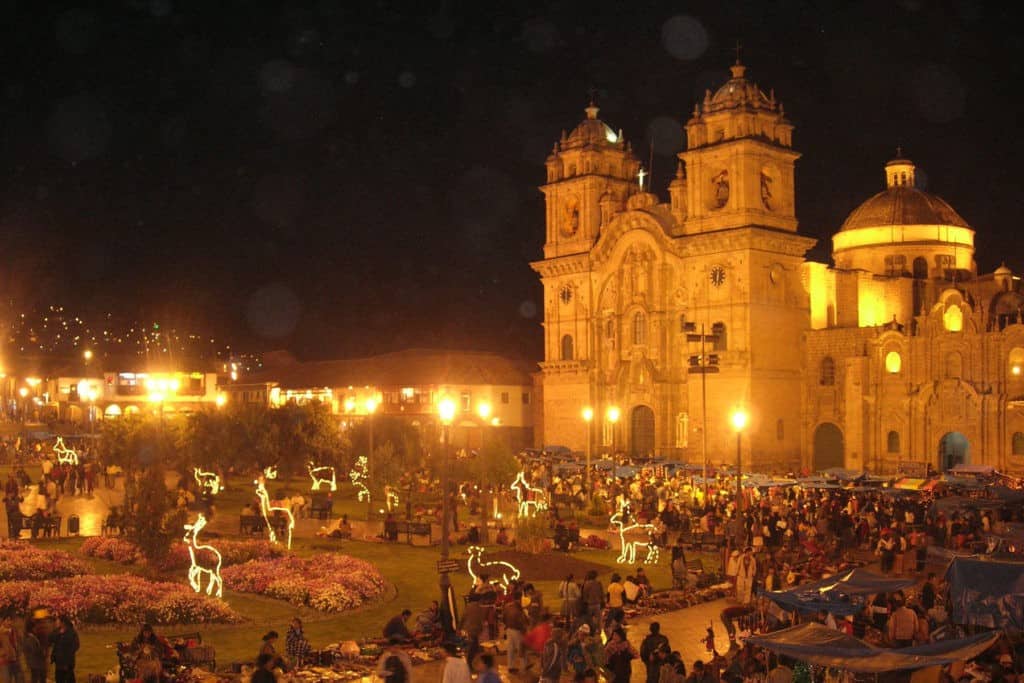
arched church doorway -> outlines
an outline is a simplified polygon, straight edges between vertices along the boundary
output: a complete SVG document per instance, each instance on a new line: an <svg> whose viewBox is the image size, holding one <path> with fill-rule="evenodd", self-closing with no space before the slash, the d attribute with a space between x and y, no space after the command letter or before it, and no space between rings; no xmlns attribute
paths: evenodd
<svg viewBox="0 0 1024 683"><path fill-rule="evenodd" d="M939 440L939 464L942 471L948 470L959 464L966 464L970 462L969 457L969 441L961 432L948 432Z"/></svg>
<svg viewBox="0 0 1024 683"><path fill-rule="evenodd" d="M815 472L831 468L841 468L845 467L844 444L842 432L835 424L826 422L819 425L814 432L813 447L813 464Z"/></svg>
<svg viewBox="0 0 1024 683"><path fill-rule="evenodd" d="M633 456L653 456L655 445L655 418L653 410L649 406L640 405L633 409L631 415L631 452Z"/></svg>

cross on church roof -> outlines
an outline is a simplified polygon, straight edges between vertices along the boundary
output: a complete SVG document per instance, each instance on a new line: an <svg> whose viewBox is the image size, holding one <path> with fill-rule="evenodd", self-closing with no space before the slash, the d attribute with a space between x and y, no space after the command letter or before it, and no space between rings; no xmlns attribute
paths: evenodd
<svg viewBox="0 0 1024 683"><path fill-rule="evenodd" d="M592 107L596 105L596 96L598 92L596 88L592 86L588 89L589 99L589 106Z"/></svg>
<svg viewBox="0 0 1024 683"><path fill-rule="evenodd" d="M735 45L734 50L736 54L736 59L735 63L740 65L741 61L741 54L742 48L741 41L737 40Z"/></svg>

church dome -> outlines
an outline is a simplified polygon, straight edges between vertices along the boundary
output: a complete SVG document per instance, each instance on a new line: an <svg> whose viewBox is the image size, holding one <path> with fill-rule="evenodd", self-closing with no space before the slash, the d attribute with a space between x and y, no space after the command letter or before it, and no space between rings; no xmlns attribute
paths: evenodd
<svg viewBox="0 0 1024 683"><path fill-rule="evenodd" d="M895 158L886 165L887 189L871 197L850 213L840 230L845 231L871 227L915 225L936 225L969 228L968 223L943 199L914 186L914 164L908 160Z"/></svg>
<svg viewBox="0 0 1024 683"><path fill-rule="evenodd" d="M619 137L613 129L596 117L600 109L592 104L585 109L586 117L569 135L563 146L573 147L571 146L602 143L613 144L619 142Z"/></svg>
<svg viewBox="0 0 1024 683"><path fill-rule="evenodd" d="M757 84L745 78L745 66L738 62L730 67L732 78L716 91L710 100L706 100L704 109L705 113L745 106L756 108L775 109L775 104L771 98L762 91Z"/></svg>

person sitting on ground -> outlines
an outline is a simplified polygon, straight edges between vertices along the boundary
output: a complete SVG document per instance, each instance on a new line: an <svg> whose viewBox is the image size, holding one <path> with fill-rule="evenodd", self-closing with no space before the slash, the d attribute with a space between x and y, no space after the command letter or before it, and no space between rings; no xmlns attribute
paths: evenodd
<svg viewBox="0 0 1024 683"><path fill-rule="evenodd" d="M278 668L287 673L289 669L286 660L276 652L276 645L279 639L279 635L276 631L272 630L264 635L262 639L263 642L259 652L260 656L265 655L270 655L274 659L272 668Z"/></svg>
<svg viewBox="0 0 1024 683"><path fill-rule="evenodd" d="M388 621L383 630L383 635L384 639L392 643L401 642L408 642L413 638L406 624L412 613L409 609L403 609L401 613L397 615Z"/></svg>
<svg viewBox="0 0 1024 683"><path fill-rule="evenodd" d="M636 604L640 597L641 592L640 587L633 576L627 576L626 580L622 584L624 592L623 593L623 599L625 604L633 605Z"/></svg>
<svg viewBox="0 0 1024 683"><path fill-rule="evenodd" d="M343 514L340 518L331 524L326 526L322 526L315 534L319 537L328 537L338 539L351 539L352 535L352 528L347 516L347 514Z"/></svg>
<svg viewBox="0 0 1024 683"><path fill-rule="evenodd" d="M496 538L494 542L498 545L506 546L511 544L511 542L506 527L500 527Z"/></svg>
<svg viewBox="0 0 1024 683"><path fill-rule="evenodd" d="M440 636L441 628L440 614L438 602L435 599L427 609L420 613L415 618L415 627L414 638L419 641L424 640L432 640Z"/></svg>
<svg viewBox="0 0 1024 683"><path fill-rule="evenodd" d="M141 626L140 631L133 640L131 646L138 653L142 652L145 648L149 648L154 656L160 660L174 660L178 659L178 653L167 639L157 635L154 630L151 624L146 623Z"/></svg>
<svg viewBox="0 0 1024 683"><path fill-rule="evenodd" d="M479 528L475 525L471 525L465 534L457 538L457 543L460 545L475 545L480 543L480 535Z"/></svg>

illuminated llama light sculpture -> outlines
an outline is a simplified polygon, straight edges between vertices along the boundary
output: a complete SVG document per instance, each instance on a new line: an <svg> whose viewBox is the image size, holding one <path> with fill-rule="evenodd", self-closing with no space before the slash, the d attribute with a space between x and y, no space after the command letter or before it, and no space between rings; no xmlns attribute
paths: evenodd
<svg viewBox="0 0 1024 683"><path fill-rule="evenodd" d="M307 470L312 481L311 491L318 491L321 485L328 484L329 490L333 492L337 490L336 474L334 466L317 466L311 460L307 464Z"/></svg>
<svg viewBox="0 0 1024 683"><path fill-rule="evenodd" d="M398 490L390 485L386 485L384 488L385 500L386 508L388 512L393 512L399 508L400 498Z"/></svg>
<svg viewBox="0 0 1024 683"><path fill-rule="evenodd" d="M222 557L220 551L209 545L199 545L197 539L198 535L206 525L207 521L204 515L200 513L194 524L184 524L185 534L182 540L190 544L188 548L191 560L191 566L188 571L188 579L191 586L197 593L202 592L202 585L203 575L208 576L205 594L222 598L223 583L221 576ZM198 551L206 551L206 557L201 557Z"/></svg>
<svg viewBox="0 0 1024 683"><path fill-rule="evenodd" d="M611 516L610 521L611 525L616 528L620 538L621 550L616 562L621 563L635 564L638 548L646 549L646 555L642 561L646 564L656 564L660 556L660 550L653 538L653 534L656 533L656 527L650 524L641 524L637 523L627 524L630 514L628 505L621 505L616 513ZM647 540L627 539L627 534L640 535L647 534Z"/></svg>
<svg viewBox="0 0 1024 683"><path fill-rule="evenodd" d="M483 561L482 556L485 548L478 546L469 546L467 550L469 557L467 564L467 569L475 586L479 577L484 574L501 577L488 581L493 585L500 585L506 594L511 583L519 579L521 574L519 569L510 563L503 561Z"/></svg>
<svg viewBox="0 0 1024 683"><path fill-rule="evenodd" d="M211 495L216 495L224 489L219 477L216 473L203 471L198 468L194 468L194 476L195 480L201 489L207 489Z"/></svg>
<svg viewBox="0 0 1024 683"><path fill-rule="evenodd" d="M53 447L53 451L57 458L57 462L62 465L68 465L77 466L79 463L78 453L73 449L66 447L63 441L63 437L58 436Z"/></svg>
<svg viewBox="0 0 1024 683"><path fill-rule="evenodd" d="M368 461L366 456L359 456L353 468L349 474L352 483L358 490L357 498L358 502L370 502L370 491L367 486L368 478Z"/></svg>
<svg viewBox="0 0 1024 683"><path fill-rule="evenodd" d="M294 517L289 508L272 505L265 484L267 479L276 479L277 475L276 467L267 467L262 474L255 480L256 494L260 501L262 513L268 530L270 543L279 543L275 529L271 521L271 513L276 512L282 513L288 521L286 547L290 550L293 530L295 525Z"/></svg>
<svg viewBox="0 0 1024 683"><path fill-rule="evenodd" d="M525 473L521 470L510 487L515 492L518 505L518 517L530 517L535 516L536 512L547 509L547 505L545 493L542 489L530 486L525 480ZM534 497L530 499L531 492Z"/></svg>

